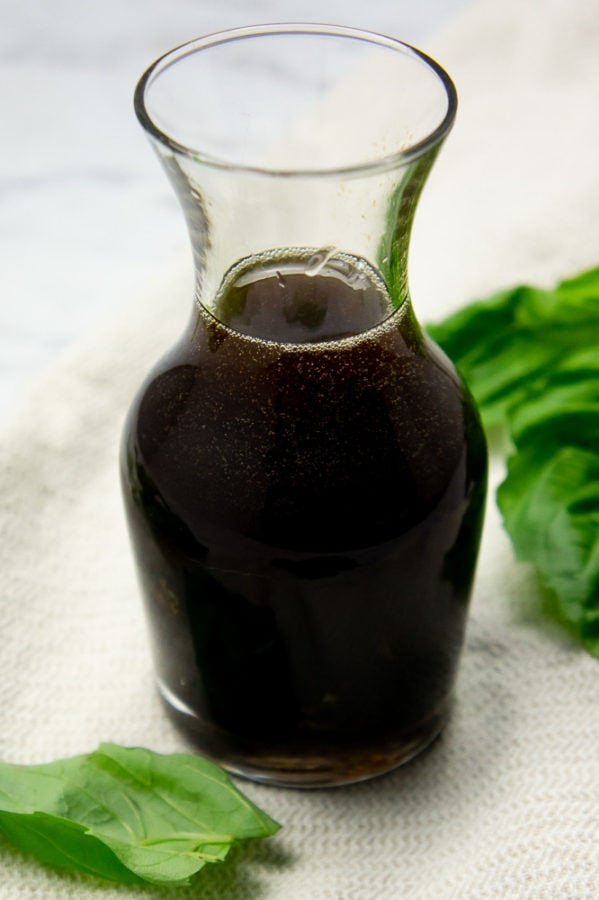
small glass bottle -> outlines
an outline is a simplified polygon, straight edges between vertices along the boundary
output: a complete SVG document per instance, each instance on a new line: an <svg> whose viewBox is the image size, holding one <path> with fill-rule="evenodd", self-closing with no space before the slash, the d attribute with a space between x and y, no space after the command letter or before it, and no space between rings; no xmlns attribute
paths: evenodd
<svg viewBox="0 0 599 900"><path fill-rule="evenodd" d="M148 617L160 693L173 719L200 750L233 772L270 783L295 786L333 785L372 777L405 762L433 740L448 717L477 554L485 498L486 446L474 402L450 363L421 329L412 309L407 276L408 241L420 190L456 113L456 94L450 78L435 62L402 42L350 29L307 25L250 27L201 38L164 55L143 76L136 91L136 111L179 196L188 224L196 269L196 290L189 324L180 340L149 374L130 410L123 441L122 474L129 525Z"/></svg>

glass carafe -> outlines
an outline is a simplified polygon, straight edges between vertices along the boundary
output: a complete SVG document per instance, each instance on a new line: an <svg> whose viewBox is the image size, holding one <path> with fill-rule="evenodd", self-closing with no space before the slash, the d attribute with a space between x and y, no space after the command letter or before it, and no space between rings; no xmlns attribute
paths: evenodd
<svg viewBox="0 0 599 900"><path fill-rule="evenodd" d="M455 116L456 96L451 80L434 61L402 42L349 29L305 24L244 28L196 40L163 56L143 75L136 92L136 111L180 199L189 229L195 265L195 295L186 332L147 377L130 409L123 442L122 473L127 514L151 635L159 691L171 716L198 749L233 772L270 783L295 786L333 785L372 777L407 761L432 741L447 720L463 637L483 514L486 471L486 446L474 402L450 363L424 333L413 312L407 277L408 240L420 190Z"/></svg>

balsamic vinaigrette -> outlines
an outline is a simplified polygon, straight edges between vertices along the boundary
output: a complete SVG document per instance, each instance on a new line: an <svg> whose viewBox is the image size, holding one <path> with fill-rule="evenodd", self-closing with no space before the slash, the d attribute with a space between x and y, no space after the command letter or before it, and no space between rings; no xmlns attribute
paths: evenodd
<svg viewBox="0 0 599 900"><path fill-rule="evenodd" d="M394 310L382 281L364 261L345 255L313 257L288 251L244 261L229 274L211 312L199 305L181 343L151 372L130 412L123 448L123 476L128 517L150 624L160 690L170 714L199 749L233 771L277 784L304 786L349 782L384 772L410 758L437 735L446 720L461 646L484 505L487 448L473 402L450 364L419 329L408 301Z"/></svg>

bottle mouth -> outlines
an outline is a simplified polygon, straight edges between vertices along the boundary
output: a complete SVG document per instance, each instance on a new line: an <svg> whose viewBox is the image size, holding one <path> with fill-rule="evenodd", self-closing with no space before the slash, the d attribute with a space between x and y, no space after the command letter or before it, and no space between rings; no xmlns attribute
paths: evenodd
<svg viewBox="0 0 599 900"><path fill-rule="evenodd" d="M404 166L424 155L441 143L451 128L457 110L457 92L449 75L434 59L410 45L390 37L352 28L318 24L290 24L285 23L238 28L197 38L164 54L145 71L135 88L135 113L146 132L165 150L216 168L285 177L364 176Z"/></svg>

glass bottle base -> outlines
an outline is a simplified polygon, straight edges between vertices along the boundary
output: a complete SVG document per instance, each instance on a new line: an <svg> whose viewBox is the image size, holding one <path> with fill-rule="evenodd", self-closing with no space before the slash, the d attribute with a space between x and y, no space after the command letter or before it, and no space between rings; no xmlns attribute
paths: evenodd
<svg viewBox="0 0 599 900"><path fill-rule="evenodd" d="M284 748L256 748L203 721L165 687L158 684L160 695L169 716L177 728L198 751L232 774L253 781L274 786L296 788L318 788L341 786L368 780L387 773L411 760L422 752L439 736L449 717L450 701L446 701L429 716L403 732L394 740L369 746L362 742L358 745L324 744L298 749L290 744Z"/></svg>

